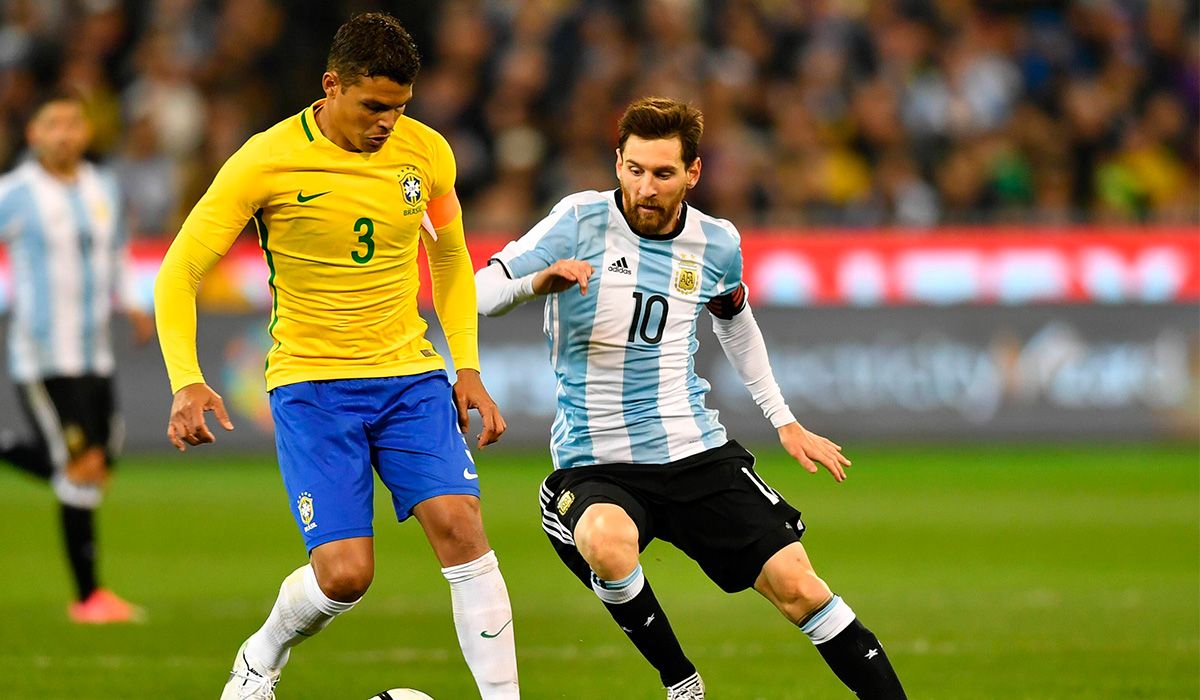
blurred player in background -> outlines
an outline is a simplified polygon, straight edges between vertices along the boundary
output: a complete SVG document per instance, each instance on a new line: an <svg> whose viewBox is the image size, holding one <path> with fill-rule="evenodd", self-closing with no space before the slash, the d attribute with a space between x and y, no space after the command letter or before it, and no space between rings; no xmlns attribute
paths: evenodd
<svg viewBox="0 0 1200 700"><path fill-rule="evenodd" d="M529 234L503 248L477 276L480 312L495 316L537 296L548 295L546 328L559 389L551 446L555 472L541 485L542 524L560 558L600 599L637 648L658 671L670 699L703 699L705 686L691 661L685 656L637 558L654 537L669 541L698 562L705 573L728 593L753 587L810 638L837 676L861 698L904 698L904 692L878 640L814 571L800 539L805 527L799 513L754 471L754 457L726 434L715 412L704 407L708 384L694 373L691 358L697 347L695 327L701 308L708 308L722 348L778 434L784 449L812 473L822 464L840 483L849 464L838 445L801 427L788 408L772 374L763 338L748 306L738 232L732 224L688 207L683 197L700 180L701 162L697 152L704 122L698 109L672 100L648 97L631 105L620 121L616 168L620 188L611 192L583 192L566 197Z"/></svg>
<svg viewBox="0 0 1200 700"><path fill-rule="evenodd" d="M98 584L95 512L102 501L121 436L113 388L114 359L111 344L111 316L117 304L129 314L138 343L152 338L153 320L135 305L121 198L114 178L83 159L92 134L80 96L64 91L51 93L35 110L25 132L33 157L0 178L0 239L8 244L15 291L9 334L9 367L22 405L36 435L33 441L22 441L6 430L0 434L0 459L50 483L60 503L65 546L79 599L68 608L70 619L80 623L133 622L141 611Z"/></svg>
<svg viewBox="0 0 1200 700"><path fill-rule="evenodd" d="M404 115L420 61L407 31L389 14L357 15L337 30L322 80L325 98L251 139L227 161L169 249L155 288L160 335L174 397L167 435L179 449L215 441L202 416L212 410L227 431L233 428L220 396L205 383L197 361L195 294L201 278L228 250L249 219L254 220L269 269L274 306L268 330L275 342L267 357L266 375L282 475L311 560L286 578L266 623L240 647L222 698L270 698L292 648L353 607L365 593L374 575L372 501L373 467L390 491L398 520L417 516L450 584L455 623L462 650L484 699L511 699L519 696L511 612L506 586L483 530L477 472L462 434L472 407L482 414L481 448L501 437L506 425L479 377L474 279L455 190L455 160L444 137ZM443 362L424 336L426 325L418 313L418 241L427 249L435 304L458 375L452 389Z"/></svg>

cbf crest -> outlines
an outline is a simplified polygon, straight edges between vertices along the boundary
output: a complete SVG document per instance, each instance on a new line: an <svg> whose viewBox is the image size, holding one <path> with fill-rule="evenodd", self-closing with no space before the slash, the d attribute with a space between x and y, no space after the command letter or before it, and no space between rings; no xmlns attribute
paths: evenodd
<svg viewBox="0 0 1200 700"><path fill-rule="evenodd" d="M424 184L420 174L414 166L405 166L397 176L403 200L409 207L402 213L406 215L423 213L424 207L420 206L424 192Z"/></svg>
<svg viewBox="0 0 1200 700"><path fill-rule="evenodd" d="M297 507L301 521L304 527L304 531L307 532L315 527L314 516L314 506L312 497L309 492L302 492L297 501Z"/></svg>
<svg viewBox="0 0 1200 700"><path fill-rule="evenodd" d="M697 293L700 286L702 267L698 259L691 256L684 256L675 260L673 265L672 286L674 290L683 295L690 296Z"/></svg>
<svg viewBox="0 0 1200 700"><path fill-rule="evenodd" d="M422 192L421 179L416 173L408 173L401 178L400 182L404 200L410 205L415 205L420 201Z"/></svg>

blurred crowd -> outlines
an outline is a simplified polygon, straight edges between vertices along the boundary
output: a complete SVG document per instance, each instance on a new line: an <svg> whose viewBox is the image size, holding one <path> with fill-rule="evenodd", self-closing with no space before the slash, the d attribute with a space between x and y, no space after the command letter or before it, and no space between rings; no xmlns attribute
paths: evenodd
<svg viewBox="0 0 1200 700"><path fill-rule="evenodd" d="M336 27L354 12L389 10L410 28L425 58L409 113L445 133L455 150L467 227L521 233L567 192L614 187L615 122L630 99L651 93L688 99L704 110L703 177L691 199L699 207L743 226L927 226L958 223L1195 222L1200 218L1200 15L1194 0L1062 0L1058 2L916 0L395 0L0 0L0 163L9 168L24 156L23 126L38 92L60 83L84 94L96 129L94 156L120 173L138 236L171 235L227 156L251 135L318 99L326 51Z"/></svg>

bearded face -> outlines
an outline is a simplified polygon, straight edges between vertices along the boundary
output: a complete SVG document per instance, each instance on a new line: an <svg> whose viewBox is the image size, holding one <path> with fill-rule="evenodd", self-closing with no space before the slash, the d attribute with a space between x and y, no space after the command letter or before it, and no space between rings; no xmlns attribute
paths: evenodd
<svg viewBox="0 0 1200 700"><path fill-rule="evenodd" d="M677 223L681 206L687 191L698 182L701 167L699 157L689 167L682 160L682 143L677 136L660 139L646 139L631 135L617 152L616 170L620 186L625 217L633 231L646 236L670 234Z"/></svg>

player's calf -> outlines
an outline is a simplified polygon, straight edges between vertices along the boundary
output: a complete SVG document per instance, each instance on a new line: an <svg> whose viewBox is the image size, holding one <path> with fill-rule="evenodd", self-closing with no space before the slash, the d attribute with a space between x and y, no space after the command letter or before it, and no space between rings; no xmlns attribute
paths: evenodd
<svg viewBox="0 0 1200 700"><path fill-rule="evenodd" d="M765 564L754 586L809 638L838 678L863 700L899 700L906 696L885 652L875 635L859 622L853 610L816 575L802 545L796 542L780 550Z"/></svg>
<svg viewBox="0 0 1200 700"><path fill-rule="evenodd" d="M876 636L858 620L854 611L836 594L829 602L800 623L801 630L807 635L838 678L862 700L904 700L906 695L885 651Z"/></svg>
<svg viewBox="0 0 1200 700"><path fill-rule="evenodd" d="M265 623L243 643L236 656L229 680L222 695L222 700L265 699L274 697L273 689L279 678L281 670L288 660L291 648L322 630L336 617L352 609L358 601L345 602L332 599L323 592L312 566L307 565L291 573L281 585L278 597Z"/></svg>
<svg viewBox="0 0 1200 700"><path fill-rule="evenodd" d="M696 674L696 668L685 655L666 615L644 575L641 566L637 565L629 575L617 580L606 580L592 573L592 588L613 618L635 646L659 673L662 683L670 689ZM679 695L674 697L694 697L689 695Z"/></svg>

